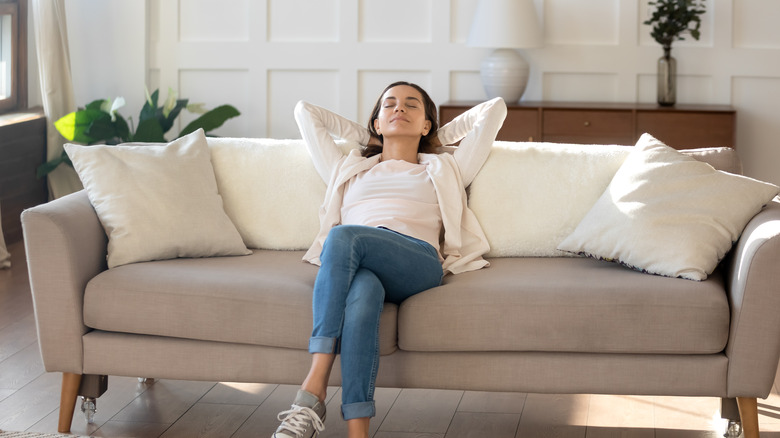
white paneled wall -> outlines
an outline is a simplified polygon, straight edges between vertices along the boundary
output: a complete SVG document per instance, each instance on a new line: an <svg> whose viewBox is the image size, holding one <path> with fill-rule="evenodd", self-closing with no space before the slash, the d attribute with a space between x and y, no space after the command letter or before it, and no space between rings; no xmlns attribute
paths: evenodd
<svg viewBox="0 0 780 438"><path fill-rule="evenodd" d="M383 86L395 80L411 80L425 87L436 101L485 99L478 73L480 63L490 50L464 46L477 0L148 0L144 2L68 0L72 47L88 47L102 31L108 32L120 25L146 37L142 56L136 53L143 41L133 42L132 60L145 66L115 80L101 73L126 69L122 56L94 57L74 50L74 77L80 78L76 92L81 102L112 94L131 96L148 83L150 88L175 89L183 96L213 106L230 102L243 113L217 132L223 135L282 138L299 136L291 113L296 100L306 99L364 123ZM673 54L678 60L678 103L732 104L738 111L738 147L748 175L780 184L780 63L780 34L775 23L780 11L779 0L708 0L700 39L675 42ZM635 102L655 102L655 69L661 50L649 35L650 28L641 24L649 16L648 0L534 0L545 29L545 47L521 51L531 63L531 76L524 100ZM122 49L129 43L115 37L114 44ZM193 117L185 114L184 124Z"/></svg>
<svg viewBox="0 0 780 438"><path fill-rule="evenodd" d="M439 102L454 98L480 99L484 97L477 72L484 50L465 48L462 42L467 36L476 1L408 0L385 2L366 0L338 0L194 1L154 0L148 3L149 22L158 29L150 29L148 69L151 87L173 87L186 96L212 106L225 102L235 104L243 113L244 123L225 126L220 133L225 135L299 137L292 115L293 105L302 98L333 109L364 123L379 93L389 83L400 79L418 82ZM210 76L214 79L209 86L202 81Z"/></svg>

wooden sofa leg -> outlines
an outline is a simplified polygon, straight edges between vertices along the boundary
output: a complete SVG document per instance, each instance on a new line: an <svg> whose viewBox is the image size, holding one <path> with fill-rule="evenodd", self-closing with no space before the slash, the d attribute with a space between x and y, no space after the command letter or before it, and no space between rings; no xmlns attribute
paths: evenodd
<svg viewBox="0 0 780 438"><path fill-rule="evenodd" d="M82 374L63 373L60 406L58 429L58 433L69 433L70 430L79 389L82 377Z"/></svg>
<svg viewBox="0 0 780 438"><path fill-rule="evenodd" d="M759 438L759 430L758 417L757 402L757 398L749 398L737 397L737 402L739 409L741 419L743 434L744 438Z"/></svg>

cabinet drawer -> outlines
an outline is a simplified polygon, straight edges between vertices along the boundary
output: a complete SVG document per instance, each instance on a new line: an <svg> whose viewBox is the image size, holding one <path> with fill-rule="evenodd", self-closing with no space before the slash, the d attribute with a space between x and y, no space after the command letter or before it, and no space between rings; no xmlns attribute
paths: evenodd
<svg viewBox="0 0 780 438"><path fill-rule="evenodd" d="M649 112L639 111L637 115L637 137L646 132L654 136L668 145L677 149L683 149L709 147L735 147L735 114L726 112L722 113L716 113L692 112L688 113L676 112Z"/></svg>
<svg viewBox="0 0 780 438"><path fill-rule="evenodd" d="M591 137L614 138L631 138L633 134L632 111L571 110L549 109L544 111L543 120L543 135L547 140L548 136L557 137Z"/></svg>
<svg viewBox="0 0 780 438"><path fill-rule="evenodd" d="M541 141L538 131L538 125L539 111L536 109L526 109L512 108L508 110L507 115L502 127L497 134L497 140L506 141Z"/></svg>

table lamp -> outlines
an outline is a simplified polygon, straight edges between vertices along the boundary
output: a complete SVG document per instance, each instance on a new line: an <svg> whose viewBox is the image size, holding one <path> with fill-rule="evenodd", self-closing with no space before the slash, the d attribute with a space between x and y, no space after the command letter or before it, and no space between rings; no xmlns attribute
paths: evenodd
<svg viewBox="0 0 780 438"><path fill-rule="evenodd" d="M479 0L466 45L472 47L487 47L496 49L481 63L481 78L488 98L501 97L508 103L518 102L525 90L529 75L529 63L514 49L538 47L542 46L542 34L533 0Z"/></svg>

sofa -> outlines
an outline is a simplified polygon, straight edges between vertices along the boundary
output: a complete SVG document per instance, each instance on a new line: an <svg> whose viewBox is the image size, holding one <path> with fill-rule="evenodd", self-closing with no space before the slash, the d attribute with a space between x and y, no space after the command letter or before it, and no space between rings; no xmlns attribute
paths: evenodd
<svg viewBox="0 0 780 438"><path fill-rule="evenodd" d="M576 393L722 397L724 417L741 423L747 437L758 437L757 399L769 396L780 356L780 204L775 198L778 187L743 177L737 151L725 147L674 151L648 135L635 146L496 142L487 161L469 189L469 203L491 246L488 268L444 277L442 285L395 305L386 302L381 317L379 386L389 387L544 393ZM301 140L207 138L201 136L160 145L66 146L86 189L25 211L22 219L40 348L46 371L63 373L59 432L68 432L78 394L93 399L105 391L107 376L299 384L308 371L312 288L318 268L300 260L318 230L318 208L326 191ZM209 194L190 206L181 206L194 190ZM338 385L341 377L337 360L330 384ZM188 238L197 248L169 248ZM204 218L211 207L219 218ZM345 151L360 145L341 142Z"/></svg>

